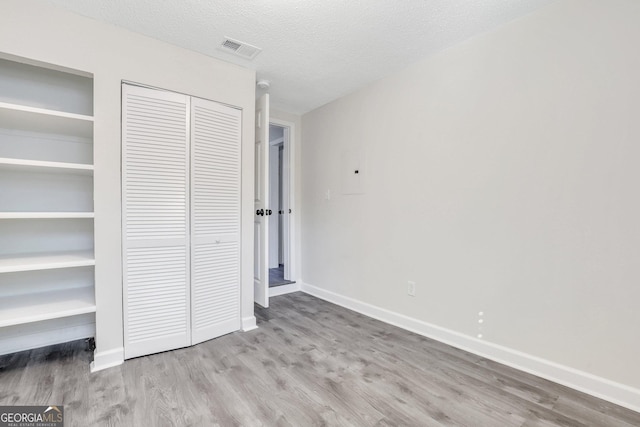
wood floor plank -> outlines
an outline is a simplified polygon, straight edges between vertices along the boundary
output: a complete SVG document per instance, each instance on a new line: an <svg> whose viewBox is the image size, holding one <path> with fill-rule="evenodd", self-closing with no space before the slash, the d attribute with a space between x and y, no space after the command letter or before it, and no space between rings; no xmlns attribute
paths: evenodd
<svg viewBox="0 0 640 427"><path fill-rule="evenodd" d="M30 352L22 352L18 353L10 354L0 357L0 402L5 402L4 405L11 405L18 404L22 396L21 384L24 384L22 378L25 372L25 368L30 359Z"/></svg>
<svg viewBox="0 0 640 427"><path fill-rule="evenodd" d="M103 426L372 426L567 427L602 426L621 427L640 426L640 414L469 353L389 325L302 293L296 293L273 298L269 309L256 308L259 329L244 333L234 333L192 347L129 360L124 365L92 374L87 370L91 355L80 341L0 357L0 405L64 404L68 426L98 425Z"/></svg>
<svg viewBox="0 0 640 427"><path fill-rule="evenodd" d="M450 400L461 400L466 399L465 406L476 406L477 412L494 413L500 413L492 410L491 405L481 401L470 402L476 395L480 396L487 393L485 384L470 377L466 378L468 384L475 384L480 393L474 394L465 393L465 387L451 387L451 385L459 383L456 378L450 377L456 372L448 368L442 375L433 365L427 370L422 370L422 366L414 365L406 358L401 361L390 354L385 355L378 352L374 359L365 352L345 351L332 356L340 360L344 356L350 354L361 354L357 360L350 360L347 356L343 363L354 369L360 365L367 367L374 367L373 372L385 372L391 377L402 380L402 386L396 391L400 393L408 389L410 384L411 389L420 388L422 384L412 384L412 378L429 378L428 384L432 391L443 396L448 396ZM305 319L293 318L273 320L272 322L288 322L286 330L302 330L305 335L310 336L314 333L311 328L304 328ZM514 414L507 418L499 421L504 425L520 425L524 419L525 414L518 416ZM343 344L344 348L354 350L360 345L358 340L353 340L348 344ZM334 331L329 333L335 336L340 336L340 331L345 329L344 325L338 324ZM387 369L377 363L388 357ZM405 375L401 374L397 368L401 366L411 370L404 369ZM495 393L496 401L505 406L501 398ZM415 351L414 353L424 360L423 352ZM314 342L323 343L322 339L314 337ZM327 334L328 327L318 332ZM370 345L367 341L363 340L364 348ZM502 396L510 396L507 392L501 392ZM460 420L460 422L470 422L470 420ZM429 390L424 389L424 393L428 394ZM433 399L437 396L429 396ZM446 405L446 401L440 404Z"/></svg>
<svg viewBox="0 0 640 427"><path fill-rule="evenodd" d="M300 325L304 320L295 318L290 320L286 319L279 319L283 326L287 331L301 330L303 335L313 337L314 346L321 349L330 355L330 360L336 360L347 369L341 375L347 376L346 372L353 372L358 373L364 368L372 365L374 361L365 353L358 352L357 345L358 340L354 340L351 344L344 344L341 340L324 340L319 335L315 335L313 331ZM394 365L388 372L376 365L375 370L377 374L378 378L387 377L392 380L385 382L384 380L376 384L376 389L386 388L387 399L391 391L395 395L406 393L411 394L413 389L420 388L421 384L411 384L411 381L399 374ZM429 399L422 401L411 402L416 406L421 407L424 413L434 412L436 415L442 411L424 406L424 402L428 402L439 397L430 393L432 391L424 389L425 394L429 395ZM439 390L444 395L451 395L450 390ZM326 330L316 331L320 334L325 334ZM327 346L326 342L333 343L333 349L331 344ZM368 383L373 383L371 376ZM405 399L411 400L412 398L405 396ZM447 405L446 401L440 404ZM278 322L277 319L272 322Z"/></svg>

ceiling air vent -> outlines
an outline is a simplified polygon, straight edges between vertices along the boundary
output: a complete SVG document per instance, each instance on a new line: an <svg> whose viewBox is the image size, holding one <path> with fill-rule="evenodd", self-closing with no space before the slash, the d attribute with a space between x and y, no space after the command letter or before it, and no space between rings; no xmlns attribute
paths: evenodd
<svg viewBox="0 0 640 427"><path fill-rule="evenodd" d="M246 59L253 60L261 51L261 49L255 46L233 39L226 37L220 45L220 49L228 53L231 53Z"/></svg>

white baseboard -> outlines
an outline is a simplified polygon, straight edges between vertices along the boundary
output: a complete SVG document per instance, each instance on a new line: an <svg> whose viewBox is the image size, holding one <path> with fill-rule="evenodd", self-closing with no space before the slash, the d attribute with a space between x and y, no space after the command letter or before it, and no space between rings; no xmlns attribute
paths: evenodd
<svg viewBox="0 0 640 427"><path fill-rule="evenodd" d="M250 331L258 328L256 323L256 319L255 316L249 316L251 317L246 317L242 319L242 329L240 329L244 332Z"/></svg>
<svg viewBox="0 0 640 427"><path fill-rule="evenodd" d="M447 344L483 357L577 390L638 412L640 412L640 390L632 387L525 353L472 337L382 308L304 283L301 283L301 290L306 293L384 322Z"/></svg>
<svg viewBox="0 0 640 427"><path fill-rule="evenodd" d="M290 284L277 286L269 289L269 297L273 297L282 295L299 291L301 290L300 284L297 282Z"/></svg>
<svg viewBox="0 0 640 427"><path fill-rule="evenodd" d="M124 347L120 347L114 349L102 352L94 351L94 361L90 365L90 369L91 373L120 365L124 362Z"/></svg>

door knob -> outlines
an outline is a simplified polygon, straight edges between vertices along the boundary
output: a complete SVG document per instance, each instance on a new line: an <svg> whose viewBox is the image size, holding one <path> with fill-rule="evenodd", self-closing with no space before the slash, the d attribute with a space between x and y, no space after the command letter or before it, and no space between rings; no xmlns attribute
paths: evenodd
<svg viewBox="0 0 640 427"><path fill-rule="evenodd" d="M256 215L263 216L264 216L264 209L260 209L256 211Z"/></svg>
<svg viewBox="0 0 640 427"><path fill-rule="evenodd" d="M272 210L271 209L267 209L269 210L266 210L266 215L270 215L272 214Z"/></svg>

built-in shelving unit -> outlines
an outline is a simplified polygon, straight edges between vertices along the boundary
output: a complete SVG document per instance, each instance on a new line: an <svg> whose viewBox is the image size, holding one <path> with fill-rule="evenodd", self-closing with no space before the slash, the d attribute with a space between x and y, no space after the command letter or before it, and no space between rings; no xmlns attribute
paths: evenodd
<svg viewBox="0 0 640 427"><path fill-rule="evenodd" d="M32 160L5 158L0 158L0 168L6 170L31 171L36 172L57 173L55 172L65 173L92 174L94 169L93 165L85 164L58 162Z"/></svg>
<svg viewBox="0 0 640 427"><path fill-rule="evenodd" d="M55 134L65 133L78 136L91 137L93 130L93 117L73 113L69 113L53 110L19 105L10 103L0 102L0 126L8 124L18 129L27 129Z"/></svg>
<svg viewBox="0 0 640 427"><path fill-rule="evenodd" d="M4 327L73 316L95 312L96 308L93 288L86 288L68 289L57 291L27 294L0 299L0 327Z"/></svg>
<svg viewBox="0 0 640 427"><path fill-rule="evenodd" d="M0 220L3 219L71 219L94 218L94 212L0 212Z"/></svg>
<svg viewBox="0 0 640 427"><path fill-rule="evenodd" d="M37 66L31 61L22 62L0 58L0 239L4 244L0 246L0 355L3 348L24 349L41 346L36 339L24 348L23 340L10 341L20 335L20 328L30 323L29 331L34 337L47 335L47 344L51 341L51 331L58 331L66 340L84 338L95 329L95 312L93 230L93 80L89 74L47 65Z"/></svg>
<svg viewBox="0 0 640 427"><path fill-rule="evenodd" d="M28 271L91 266L95 265L95 260L92 251L72 251L72 252L24 254L12 256L6 256L0 257L0 273Z"/></svg>

